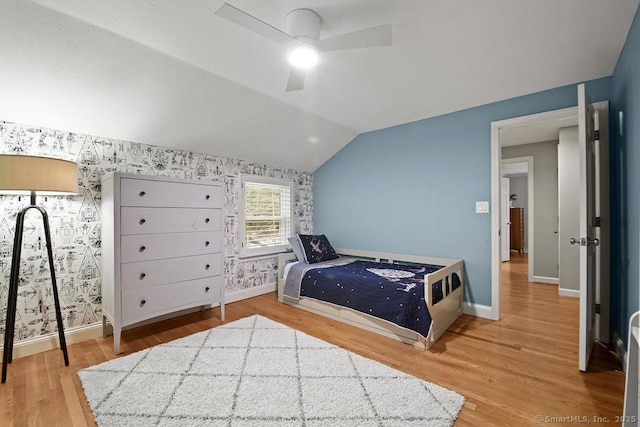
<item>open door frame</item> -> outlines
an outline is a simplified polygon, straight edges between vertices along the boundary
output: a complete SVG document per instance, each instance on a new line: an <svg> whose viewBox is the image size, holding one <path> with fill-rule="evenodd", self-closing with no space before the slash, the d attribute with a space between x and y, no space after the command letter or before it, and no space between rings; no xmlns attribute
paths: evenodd
<svg viewBox="0 0 640 427"><path fill-rule="evenodd" d="M501 220L501 262L506 262L510 260L510 243L511 225L509 211L510 213L510 183L509 178L501 177L501 201L500 205L501 213L500 212Z"/></svg>
<svg viewBox="0 0 640 427"><path fill-rule="evenodd" d="M528 281L533 282L534 249L535 247L534 228L535 213L534 209L535 203L535 189L534 184L535 180L534 167L534 160L533 156L522 156L524 157L506 158L501 160L501 165L512 163L521 163L526 162L528 170L527 175L527 246L528 268Z"/></svg>
<svg viewBox="0 0 640 427"><path fill-rule="evenodd" d="M578 106L564 109L556 110L492 122L491 127L491 254L491 287L492 299L491 318L495 320L500 320L500 238L499 234L500 226L500 186L501 152L500 133L501 129L529 124L546 120L575 118L578 114ZM595 301L601 303L601 314L598 320L599 331L597 337L604 342L609 342L609 285L608 267L600 281L600 288ZM600 112L601 122L601 146L608 146L608 122L604 122L601 118L608 118L609 101L594 102L595 109Z"/></svg>

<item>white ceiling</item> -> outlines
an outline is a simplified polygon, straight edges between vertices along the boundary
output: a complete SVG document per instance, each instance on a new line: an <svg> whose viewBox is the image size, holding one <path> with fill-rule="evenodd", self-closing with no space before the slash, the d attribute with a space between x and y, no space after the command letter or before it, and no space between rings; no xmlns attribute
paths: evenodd
<svg viewBox="0 0 640 427"><path fill-rule="evenodd" d="M577 116L558 119L551 119L528 124L519 126L506 127L502 129L500 140L502 147L557 140L559 136L559 130L565 127L578 126L578 117Z"/></svg>
<svg viewBox="0 0 640 427"><path fill-rule="evenodd" d="M45 0L23 1L0 0L0 49L3 65L0 70L0 119L249 160L312 172L360 133L379 129L530 93L611 75L640 0L306 0L228 0L231 4L283 30L286 12L302 6L316 10L323 19L321 38L391 22L393 26L393 47L324 53L318 67L307 78L303 92L284 92L289 70L281 46L213 15L221 0L111 0Z"/></svg>

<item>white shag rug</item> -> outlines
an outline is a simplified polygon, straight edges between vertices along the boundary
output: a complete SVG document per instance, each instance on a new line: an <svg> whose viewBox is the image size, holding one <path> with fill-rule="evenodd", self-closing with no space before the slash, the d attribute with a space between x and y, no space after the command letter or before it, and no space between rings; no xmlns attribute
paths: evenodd
<svg viewBox="0 0 640 427"><path fill-rule="evenodd" d="M258 315L254 315L196 334L81 370L78 374L98 426L258 426L262 427L285 426L337 426L346 427L379 426L451 426L465 402L463 395L403 373Z"/></svg>

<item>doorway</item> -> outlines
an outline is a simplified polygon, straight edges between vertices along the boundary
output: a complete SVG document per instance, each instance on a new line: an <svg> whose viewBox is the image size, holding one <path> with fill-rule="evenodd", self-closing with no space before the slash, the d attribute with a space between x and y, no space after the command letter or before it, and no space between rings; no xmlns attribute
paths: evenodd
<svg viewBox="0 0 640 427"><path fill-rule="evenodd" d="M546 126L552 128L557 132L559 128L570 126L577 123L578 107L574 107L551 111L499 121L491 123L491 178L492 186L491 217L492 237L491 241L492 319L500 320L500 262L501 256L500 231L500 189L502 157L501 149L504 135L510 132L515 134L525 132L528 126L540 125L542 129ZM596 332L596 337L602 342L608 342L609 300L609 272L608 265L601 265L600 272L598 276L596 303L601 306L600 318L596 324L600 326ZM608 153L599 159L604 171L598 178L602 189L600 196L602 204L599 216L608 218ZM600 142L604 154L608 152L608 101L593 104L600 113L601 127L601 138ZM533 264L532 256L534 251L529 248L529 264ZM536 141L557 139L557 134L552 138L540 138ZM599 257L604 261L608 261L608 251L606 256ZM535 231L529 234L530 239L535 235Z"/></svg>
<svg viewBox="0 0 640 427"><path fill-rule="evenodd" d="M534 160L533 156L524 156L520 157L503 158L501 162L501 178L505 178L510 180L510 199L512 199L508 210L510 218L511 214L511 208L522 209L523 230L522 231L522 254L526 254L526 262L527 276L529 283L534 281L534 272L533 268L535 247L534 230L535 217L534 202L535 189ZM511 228L508 233L519 232L515 228L513 221L509 220ZM514 249L511 243L509 249Z"/></svg>

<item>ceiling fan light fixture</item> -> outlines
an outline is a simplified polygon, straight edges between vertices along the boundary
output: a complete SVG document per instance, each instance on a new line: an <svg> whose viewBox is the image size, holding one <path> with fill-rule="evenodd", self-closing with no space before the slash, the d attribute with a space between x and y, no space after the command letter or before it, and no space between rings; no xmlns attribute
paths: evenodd
<svg viewBox="0 0 640 427"><path fill-rule="evenodd" d="M319 55L317 47L311 43L296 41L288 46L287 55L289 63L294 67L301 69L309 69L313 67L318 63Z"/></svg>

